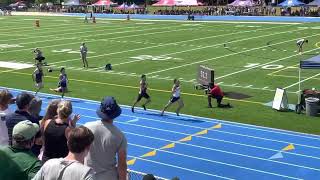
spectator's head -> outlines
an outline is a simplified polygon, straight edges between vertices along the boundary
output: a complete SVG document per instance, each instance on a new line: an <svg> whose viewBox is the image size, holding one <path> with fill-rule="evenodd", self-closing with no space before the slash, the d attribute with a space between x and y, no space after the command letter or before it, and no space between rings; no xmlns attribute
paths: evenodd
<svg viewBox="0 0 320 180"><path fill-rule="evenodd" d="M144 174L143 180L155 180L157 179L153 176L155 175L150 174L146 174L145 176Z"/></svg>
<svg viewBox="0 0 320 180"><path fill-rule="evenodd" d="M72 113L72 105L70 101L62 101L58 104L57 113L58 117L62 119L67 119Z"/></svg>
<svg viewBox="0 0 320 180"><path fill-rule="evenodd" d="M21 149L29 149L33 146L34 142L35 136L39 130L39 126L36 124L28 120L26 120L20 122L14 126L12 134L13 142L13 147L15 147Z"/></svg>
<svg viewBox="0 0 320 180"><path fill-rule="evenodd" d="M22 110L27 111L30 105L31 100L35 97L34 96L25 92L23 92L17 96L16 100L16 104L19 110Z"/></svg>
<svg viewBox="0 0 320 180"><path fill-rule="evenodd" d="M46 113L43 119L46 120L50 119L54 119L57 114L58 104L62 101L58 100L55 100L51 101L48 105L47 110L46 108Z"/></svg>
<svg viewBox="0 0 320 180"><path fill-rule="evenodd" d="M71 153L78 154L83 153L84 156L86 156L89 151L91 145L94 139L94 136L92 132L88 128L84 126L80 126L71 130L68 137L68 143L67 141L68 148Z"/></svg>
<svg viewBox="0 0 320 180"><path fill-rule="evenodd" d="M117 103L114 97L106 97L102 99L100 107L98 108L96 112L99 117L103 120L107 120L106 121L115 119L116 118L120 115L122 111L120 107Z"/></svg>
<svg viewBox="0 0 320 180"><path fill-rule="evenodd" d="M1 90L0 93L0 109L4 109L3 110L8 108L8 106L10 103L13 97L13 96L8 90L4 89L5 90Z"/></svg>
<svg viewBox="0 0 320 180"><path fill-rule="evenodd" d="M30 105L28 111L32 116L37 117L39 116L41 109L42 104L42 100L38 98L33 98L30 103Z"/></svg>

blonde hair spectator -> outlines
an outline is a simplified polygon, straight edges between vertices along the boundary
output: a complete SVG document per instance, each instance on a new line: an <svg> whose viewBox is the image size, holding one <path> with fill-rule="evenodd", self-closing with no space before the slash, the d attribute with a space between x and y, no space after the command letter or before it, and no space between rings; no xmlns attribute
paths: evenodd
<svg viewBox="0 0 320 180"><path fill-rule="evenodd" d="M72 105L70 101L61 101L58 105L57 113L60 118L65 119L69 117L72 113Z"/></svg>

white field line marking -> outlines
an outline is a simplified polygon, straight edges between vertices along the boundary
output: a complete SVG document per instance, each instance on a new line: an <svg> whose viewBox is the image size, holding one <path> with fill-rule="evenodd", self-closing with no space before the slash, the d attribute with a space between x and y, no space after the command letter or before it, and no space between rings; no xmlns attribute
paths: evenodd
<svg viewBox="0 0 320 180"><path fill-rule="evenodd" d="M286 130L273 128L254 125L227 121L223 120L219 120L205 117L202 117L185 114L181 114L182 116L180 117L186 117L194 119L200 119L206 122L215 123L215 125L218 121L219 123L223 122L225 126L226 125L237 127L241 128L254 130L259 131L269 132L278 134L282 134L286 135L299 137L312 139L315 140L320 140L320 136L318 135L305 133ZM77 100L81 100L86 101L83 103L89 104L98 105L102 102L81 98L69 97L65 97L67 98ZM0 87L2 89L8 89L15 92L23 92L21 91L32 93L32 91L25 90L6 87ZM62 96L45 93L40 93L40 94L52 97L60 98ZM176 117L176 114L171 112L167 112L168 116L175 117ZM131 110L131 106L125 105L121 105L121 107ZM157 113L161 112L162 111L158 110L149 109L149 111ZM137 109L142 109L138 107L137 107Z"/></svg>
<svg viewBox="0 0 320 180"><path fill-rule="evenodd" d="M172 45L175 45L179 43L183 43L191 41L200 40L216 37L231 35L239 34L240 33L238 32L236 33L224 34L222 35L212 36L200 38L187 40L178 42L163 44L164 45L151 46L144 49L147 49L157 47ZM163 56L164 56L176 54L202 49L212 47L216 47L224 44L226 43L219 43L221 44L217 44L208 46L201 46L197 48L171 53L160 55ZM228 42L228 44L232 43L239 42L247 40L254 39L261 37L270 36L285 33L287 32L281 32L279 33L275 33L267 35L258 36L251 38L246 38L234 41ZM123 62L118 64L114 64L113 66L117 66L127 64L143 61L145 60L135 60L133 61ZM110 54L104 54L103 55L93 56L90 57L95 57L106 56ZM255 31L257 30L253 30L249 31L247 31L239 32L242 33ZM262 30L271 29L269 28L264 28L266 29L262 29ZM97 67L99 68L93 68L95 69L99 69L102 67ZM296 31L300 31L298 30L293 30ZM268 46L270 46L269 44Z"/></svg>
<svg viewBox="0 0 320 180"><path fill-rule="evenodd" d="M104 26L98 26L100 27L88 28L83 28L75 27L81 32L70 32L70 29L56 30L52 30L55 32L53 33L49 33L52 31L46 31L42 33L40 32L35 32L35 34L27 34L28 37L24 38L9 39L1 40L0 41L0 42L4 41L8 42L12 41L21 40L33 39L37 38L38 39L44 37L44 38L51 37L57 37L57 34L59 34L59 36L79 34L89 34L97 32L111 31L120 29L124 29L124 27L122 26L114 26L110 28L102 27ZM129 29L134 28L139 28L136 26L132 26L128 27L125 27ZM25 44L29 44L33 42L28 42ZM66 31L68 33L60 33ZM88 31L82 31L84 30L90 30ZM99 35L104 35L100 33L99 33ZM67 39L71 39L69 38L64 38ZM42 41L38 41L36 42L40 42ZM111 29L114 28L116 29ZM102 30L97 30L100 29ZM45 35L40 35L43 34ZM56 40L58 39L53 39ZM87 35L86 37L88 37ZM36 43L35 41L34 43ZM103 28L105 29L102 29Z"/></svg>
<svg viewBox="0 0 320 180"><path fill-rule="evenodd" d="M316 149L320 150L320 147L313 146L297 143L285 141L272 139L260 137L249 135L235 133L224 131L215 130L212 132L216 132L225 134L229 134L237 136L247 137L249 138L258 139L262 140L275 142L282 143L286 145L289 144L293 144L296 146L301 146L303 147ZM132 124L123 122L120 122L116 121L119 123L131 125L141 127L155 129L160 131L175 132L173 131L163 129L155 128L149 126L145 126L136 124ZM147 118L140 117L140 119L147 119L151 121L157 121L162 123L179 125L180 126L188 126L196 128L194 126L186 125L170 122L158 120L155 120ZM76 108L85 110L94 111L94 112L97 111L93 109L76 106L73 106ZM207 137L198 136L201 138L205 138ZM182 133L178 132L176 133L180 133L180 134ZM128 114L127 116L129 116ZM96 118L95 116L94 118Z"/></svg>
<svg viewBox="0 0 320 180"><path fill-rule="evenodd" d="M127 37L143 36L144 35L156 34L172 32L178 31L189 30L187 29L177 29L179 30L161 31L149 33L140 34L130 35L118 37L110 38L105 38L108 39L115 39ZM42 48L47 48L61 46L69 45L74 44L78 44L84 41L79 41L77 42L76 42L60 44L45 46L39 47ZM132 31L128 31L112 32L104 34L104 35L111 34L117 34L130 32L134 32L147 31L147 30L134 30ZM4 53L15 52L21 51L30 50L30 48L24 48L26 49L21 49L13 50L9 51L1 52L0 53ZM51 64L55 64L60 63L71 61L79 60L79 58L77 59L67 60L63 61L59 61ZM97 40L87 40L86 43L90 42L94 42L104 40L106 39L99 39ZM100 36L100 34L99 34L97 35L88 35L85 37ZM161 29L170 29L166 27L164 28L153 28L158 30ZM64 38L60 40L70 39L74 39L74 37L72 38ZM39 42L43 42L45 41L41 41ZM91 56L87 57L90 58L90 57ZM147 29L149 30L151 29ZM32 43L34 43L33 41Z"/></svg>
<svg viewBox="0 0 320 180"><path fill-rule="evenodd" d="M177 42L164 44L153 46L151 46L140 48L128 50L117 52L110 53L87 57L89 60L89 58L93 58L107 56L111 55L118 54L135 51L149 49L158 47L167 46L173 44L179 43L183 43L191 41L199 40L204 39L218 37L222 36L223 37L225 36L237 34L243 33L245 32L238 32L236 33L232 33L219 35L206 37L199 38L193 39ZM61 61L60 61L52 63L50 64L56 64L68 62L73 61L77 61L80 59L78 58L74 59L67 60ZM124 38L125 36L121 36L123 37L107 38L110 39L115 39ZM173 30L169 32L191 29L189 28L187 29ZM121 63L121 65L130 63L133 61L128 61L130 62L125 62ZM137 36L141 36L141 34L139 34L135 35L127 36L128 37ZM146 34L142 34L143 35L154 34L156 33L144 33ZM93 70L102 68L100 67L96 68L91 69ZM120 64L115 64L112 66L116 66ZM141 61L142 60L137 60L133 62ZM162 31L158 33L166 33ZM247 31L246 32L250 32L248 31ZM283 31L282 33L284 33Z"/></svg>
<svg viewBox="0 0 320 180"><path fill-rule="evenodd" d="M315 75L305 79L297 82L286 87L283 89L287 89L297 85L300 83L307 81L320 75L320 73L319 73Z"/></svg>
<svg viewBox="0 0 320 180"><path fill-rule="evenodd" d="M281 25L298 25L303 23L295 22L279 22L261 21L221 21L217 20L219 21L194 21L191 23L204 23L202 24L211 23L218 23L223 24L221 23L230 24L264 24ZM148 22L152 21L157 22L169 22L190 23L189 21L175 20L155 20L149 19L151 20L143 19L130 19L133 21L144 21ZM114 21L123 21L123 19L103 19L101 20Z"/></svg>
<svg viewBox="0 0 320 180"><path fill-rule="evenodd" d="M128 155L130 156L127 157L138 159L144 161L153 163L158 164L165 166L171 167L172 168L179 169L195 173L200 174L217 178L229 180L236 180L231 178L215 175L216 174L213 174L209 173L195 170L187 168L186 168L179 166L169 164L157 161L150 160L138 157Z"/></svg>
<svg viewBox="0 0 320 180"><path fill-rule="evenodd" d="M297 178L284 175L276 173L266 171L252 168L247 167L233 164L225 163L220 161L210 160L212 159L203 158L195 156L183 154L162 149L158 149L155 151L163 152L186 157L203 161L211 162L212 163L221 164L225 165L239 168L243 169L243 168L247 170L259 172L265 174L270 174L275 176L279 176L288 178L297 179ZM147 149L151 149L152 150L156 148L132 143L127 143L130 145L140 147ZM227 151L223 151L215 149L211 149L209 150L225 153L231 153ZM248 157L246 156L242 156L242 154L233 153L231 154L240 156L244 157ZM266 159L262 159L267 161L269 161ZM277 161L271 161L274 162L279 162ZM184 143L180 143L178 144L182 144ZM259 158L257 159L261 159L263 158Z"/></svg>
<svg viewBox="0 0 320 180"><path fill-rule="evenodd" d="M185 143L177 141L166 139L156 137L147 135L149 136L126 131L122 131L126 134L129 134L146 138L157 140L169 142L175 142L173 143L189 146L196 147L202 149L213 150L219 150L221 149L208 148L210 147L196 145L191 143ZM231 141L228 141L220 139L216 139L212 138L211 140L225 143L237 145L241 146L248 147L256 149L265 150L273 152L279 152L279 149L274 149L257 146L245 144L235 142ZM310 156L296 153L292 153L288 151L289 152L284 152L282 153L293 155L295 156L299 156L313 159L320 160L320 158L318 157ZM194 137L198 137L200 136L196 136ZM233 153L232 151L231 153Z"/></svg>
<svg viewBox="0 0 320 180"><path fill-rule="evenodd" d="M263 46L243 51L233 53L216 57L200 61L195 62L182 65L157 71L149 73L145 73L148 75L155 74L167 71L184 67L192 65L201 63L218 59L244 53L247 52L249 52L267 47L268 47L280 44L286 43L291 41L295 41L296 39L297 38L290 40L277 43L270 45ZM294 55L292 56L287 57L280 59L282 60L277 60L257 66L250 68L249 68L235 72L228 74L217 78L215 79L219 79L236 74L250 70L260 66L266 65L286 59L292 57L296 56L298 55ZM308 37L318 36L320 34L315 35L307 36ZM318 47L317 49L319 49Z"/></svg>
<svg viewBox="0 0 320 180"><path fill-rule="evenodd" d="M295 68L299 68L297 67L293 67L298 65L300 64L294 64L296 65L289 66L285 68L282 68L276 71L270 73L267 75L271 75L272 76L274 74L284 71L288 69Z"/></svg>
<svg viewBox="0 0 320 180"><path fill-rule="evenodd" d="M266 63L259 65L249 68L238 71L228 74L221 76L215 79L220 79L226 77L236 74L251 70L252 69L253 69L267 65L277 62L287 59L297 56L299 56L299 54L296 54L286 57L276 60ZM316 48L308 51L305 52L311 52L319 49L320 48ZM313 36L307 36L310 37L315 36L315 35L311 35ZM317 34L316 36L318 35L320 34ZM276 44L278 44L277 42Z"/></svg>
<svg viewBox="0 0 320 180"><path fill-rule="evenodd" d="M19 44L32 44L42 42L48 42L62 40L74 39L85 38L90 37L107 35L112 34L118 34L130 32L135 32L151 30L165 29L169 29L167 27L163 28L156 27L154 28L143 29L128 31L121 31L105 33L97 33L96 35L96 32L108 32L108 30L112 30L110 31L121 29L119 30L124 29L123 27L119 27L119 28L112 29L108 29L96 30L95 29L88 31L75 32L60 34L58 35L60 36L66 35L71 34L69 35L80 34L92 33L94 34L82 36L66 38L66 37L61 38L38 41L37 41L22 43ZM52 37L50 36L56 37L57 35L45 35L43 36L37 36L40 37ZM138 29L138 27L127 27L127 29ZM27 38L20 38L21 41L21 39L29 39ZM13 52L11 51L6 51L9 52ZM19 39L15 39L18 40L19 40ZM35 37L37 37L36 35ZM20 50L21 52L21 49Z"/></svg>

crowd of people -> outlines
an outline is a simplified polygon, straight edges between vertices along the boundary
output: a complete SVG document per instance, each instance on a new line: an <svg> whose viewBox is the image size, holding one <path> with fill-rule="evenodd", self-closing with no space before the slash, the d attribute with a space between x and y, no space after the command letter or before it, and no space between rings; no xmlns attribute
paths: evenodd
<svg viewBox="0 0 320 180"><path fill-rule="evenodd" d="M42 108L42 100L26 92L20 93L16 98L7 90L0 91L0 113L1 117L0 126L0 169L0 179L13 180L22 180L26 179L43 180L47 179L76 180L106 179L115 180L123 180L127 179L127 141L125 135L113 124L113 120L121 114L121 108L113 97L106 97L102 100L101 105L97 110L97 114L100 120L88 123L83 126L77 126L77 123L81 117L77 115L72 116L73 111L71 102L66 100L53 100L48 105L44 116L39 115ZM15 103L17 109L11 112L9 105Z"/></svg>

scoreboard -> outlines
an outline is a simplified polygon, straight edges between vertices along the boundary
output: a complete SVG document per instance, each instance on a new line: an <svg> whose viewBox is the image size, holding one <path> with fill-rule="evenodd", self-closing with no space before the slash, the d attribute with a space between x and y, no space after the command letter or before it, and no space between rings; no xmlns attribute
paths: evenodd
<svg viewBox="0 0 320 180"><path fill-rule="evenodd" d="M209 68L202 65L200 65L198 69L198 75L197 79L199 84L207 86L210 84L208 83L214 83L214 70Z"/></svg>

